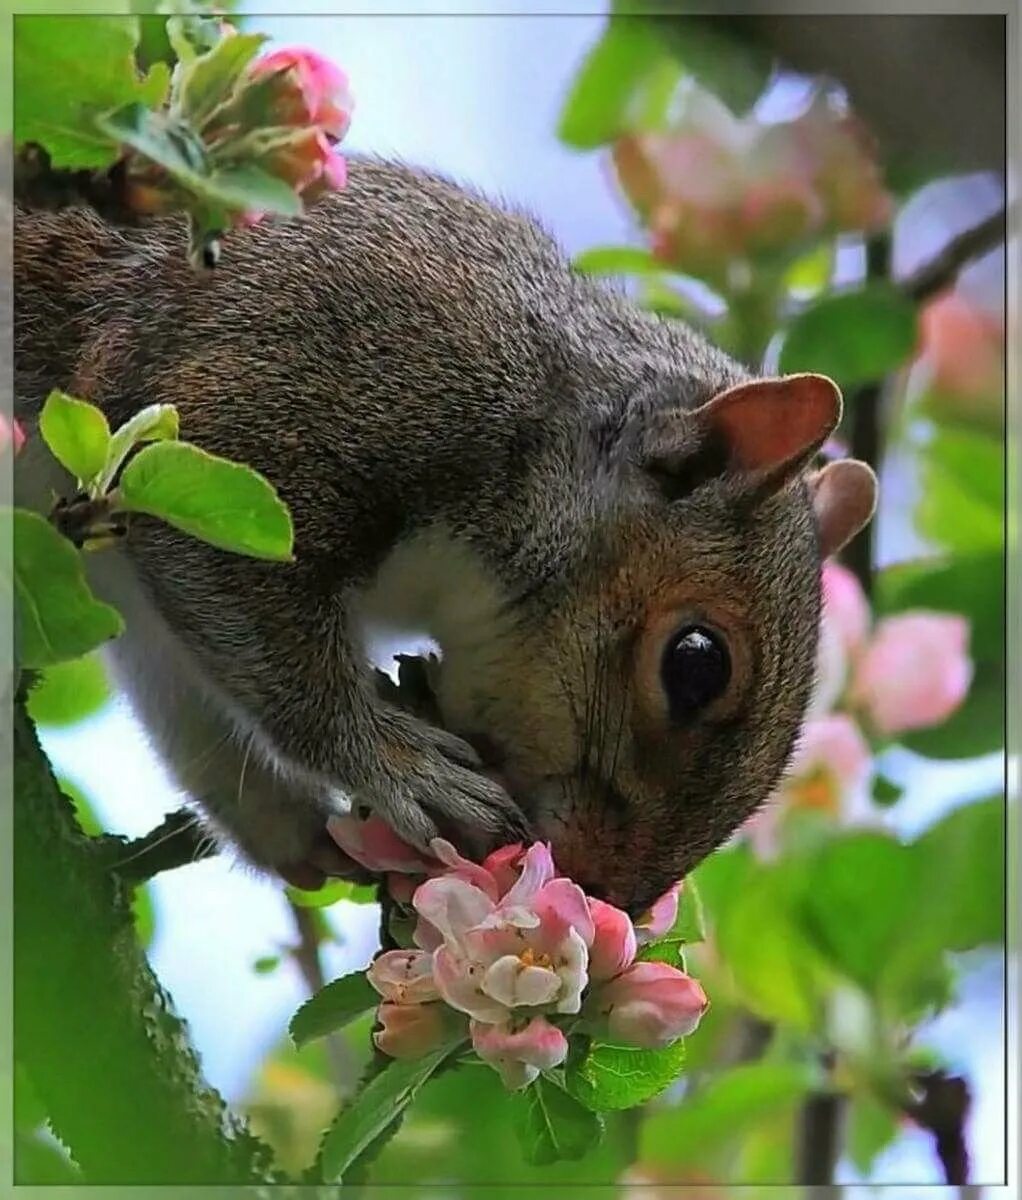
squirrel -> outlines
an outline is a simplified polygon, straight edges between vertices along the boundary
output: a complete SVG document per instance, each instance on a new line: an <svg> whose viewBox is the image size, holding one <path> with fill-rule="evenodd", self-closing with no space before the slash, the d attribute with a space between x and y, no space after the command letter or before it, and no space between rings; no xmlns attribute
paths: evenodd
<svg viewBox="0 0 1022 1200"><path fill-rule="evenodd" d="M245 859L310 888L345 868L324 827L334 812L373 810L417 848L443 834L471 855L535 836L550 842L558 866L590 892L637 914L732 834L774 789L792 753L812 689L820 612L820 566L868 521L876 503L874 472L854 459L813 466L842 412L837 386L817 374L760 379L684 323L643 310L618 287L577 271L537 222L431 172L371 159L352 159L347 188L318 202L301 220L260 224L232 235L219 267L199 277L186 262L184 222L171 216L115 228L85 208L15 213L15 408L31 430L47 391L57 386L99 405L114 423L155 401L176 404L188 440L262 471L290 507L295 527L295 561L272 564L222 552L149 518L135 517L118 547L87 556L94 589L124 613L127 631L108 648L114 674L176 783ZM444 727L434 726L380 699L367 658L372 637L384 629L428 632L442 651L436 697ZM19 457L20 486L41 509L74 486L39 446Z"/></svg>

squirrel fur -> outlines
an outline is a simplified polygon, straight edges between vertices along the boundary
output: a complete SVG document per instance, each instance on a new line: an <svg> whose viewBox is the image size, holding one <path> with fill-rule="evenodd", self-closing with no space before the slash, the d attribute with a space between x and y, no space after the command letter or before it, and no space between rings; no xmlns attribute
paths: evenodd
<svg viewBox="0 0 1022 1200"><path fill-rule="evenodd" d="M149 518L135 518L118 548L87 556L95 590L123 610L127 631L108 648L114 671L174 780L251 862L307 883L341 869L324 833L326 818L350 802L377 812L420 848L439 832L473 855L532 836L550 840L558 865L590 891L637 913L728 837L770 794L790 757L812 688L820 611L820 562L856 532L872 513L876 480L864 464L844 460L813 473L811 460L840 418L840 395L820 376L761 381L684 324L646 312L605 282L577 273L539 225L437 176L404 166L356 159L346 188L297 221L268 223L230 235L220 266L200 277L186 263L184 223L171 217L116 229L84 209L15 214L15 392L18 415L32 427L47 392L56 386L101 406L113 426L155 401L176 404L186 439L263 472L292 509L295 562L275 565L222 552ZM443 651L437 697L445 728L434 727L380 700L373 685L366 644L379 629L427 631ZM728 668L725 692L678 722L665 693L664 652L693 623L724 645ZM74 487L38 445L19 460L19 489L39 508ZM472 745L486 748L486 773Z"/></svg>

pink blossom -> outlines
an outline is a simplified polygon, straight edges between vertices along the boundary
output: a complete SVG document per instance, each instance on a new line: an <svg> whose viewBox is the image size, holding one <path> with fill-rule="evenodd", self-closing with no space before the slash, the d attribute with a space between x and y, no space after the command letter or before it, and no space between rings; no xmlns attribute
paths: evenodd
<svg viewBox="0 0 1022 1200"><path fill-rule="evenodd" d="M385 1001L377 1010L377 1018L384 1028L374 1032L373 1039L377 1047L383 1052L396 1059L417 1059L439 1046L449 1031L448 1018L443 1005L439 1003L405 1004Z"/></svg>
<svg viewBox="0 0 1022 1200"><path fill-rule="evenodd" d="M852 571L833 560L826 560L822 571L823 620L835 631L846 651L850 653L861 647L867 636L870 624L870 606L861 585Z"/></svg>
<svg viewBox="0 0 1022 1200"><path fill-rule="evenodd" d="M367 970L367 979L385 1000L403 1004L415 1004L440 998L434 981L431 956L420 950L392 950L379 955Z"/></svg>
<svg viewBox="0 0 1022 1200"><path fill-rule="evenodd" d="M13 445L13 451L16 456L25 443L25 435L19 422L15 419L10 420L0 413L0 453L4 452L9 444Z"/></svg>
<svg viewBox="0 0 1022 1200"><path fill-rule="evenodd" d="M413 906L443 941L433 954L434 977L441 994L450 1005L483 1022L505 1025L515 1008L543 1006L562 1013L578 1013L586 981L587 941L592 939L592 922L582 890L568 880L555 879L549 848L538 842L525 853L520 878L498 902L479 887L462 878L447 875L425 881L414 895Z"/></svg>
<svg viewBox="0 0 1022 1200"><path fill-rule="evenodd" d="M678 881L659 898L654 903L648 911L635 920L635 928L638 941L642 943L662 937L674 924L677 918L679 908L682 883Z"/></svg>
<svg viewBox="0 0 1022 1200"><path fill-rule="evenodd" d="M638 962L598 989L592 1001L593 1014L606 1026L608 1035L626 1044L651 1049L662 1048L693 1031L708 1006L708 1001L700 985L681 970L662 962Z"/></svg>
<svg viewBox="0 0 1022 1200"><path fill-rule="evenodd" d="M473 1047L481 1059L496 1067L509 1091L526 1087L544 1070L548 1070L564 1061L568 1051L568 1042L563 1032L541 1016L536 1016L520 1029L514 1029L508 1024L494 1025L475 1020L469 1022Z"/></svg>
<svg viewBox="0 0 1022 1200"><path fill-rule="evenodd" d="M327 832L346 854L366 869L375 873L394 872L412 874L425 874L437 868L437 862L404 843L385 821L373 813L365 821L349 816L332 817L327 823Z"/></svg>
<svg viewBox="0 0 1022 1200"><path fill-rule="evenodd" d="M878 732L888 735L939 724L954 712L966 696L974 672L968 652L969 625L962 616L922 611L913 611L886 618L878 623L873 637L856 666L851 691L852 701L863 709Z"/></svg>
<svg viewBox="0 0 1022 1200"><path fill-rule="evenodd" d="M589 977L595 981L610 979L631 965L637 951L637 940L634 926L625 912L605 902L590 897L589 903L594 925L594 936L589 952Z"/></svg>
<svg viewBox="0 0 1022 1200"><path fill-rule="evenodd" d="M841 825L869 824L873 814L866 787L871 773L871 752L855 720L845 713L831 713L808 719L803 727L795 753L780 785L773 795L743 828L760 859L773 859L780 850L788 817L799 811L814 811Z"/></svg>
<svg viewBox="0 0 1022 1200"><path fill-rule="evenodd" d="M254 80L276 75L277 79L270 101L269 121L278 125L317 126L332 140L341 140L348 128L353 107L346 74L329 60L309 49L285 48L263 55L250 65L247 75Z"/></svg>

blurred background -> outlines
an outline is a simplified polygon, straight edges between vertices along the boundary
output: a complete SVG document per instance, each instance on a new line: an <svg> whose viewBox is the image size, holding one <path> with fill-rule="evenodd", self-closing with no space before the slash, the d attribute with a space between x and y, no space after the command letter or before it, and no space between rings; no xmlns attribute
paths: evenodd
<svg viewBox="0 0 1022 1200"><path fill-rule="evenodd" d="M852 767L822 737L760 823L724 852L702 888L711 937L688 958L715 1006L690 1043L690 1073L647 1111L619 1120L598 1155L540 1173L523 1166L502 1122L499 1083L491 1071L464 1072L436 1082L374 1167L373 1182L443 1181L452 1197L474 1186L529 1182L780 1183L794 1180L807 1087L795 1067L833 1068L833 1050L870 985L823 969L801 992L785 928L766 903L749 953L759 980L735 975L727 939L748 919L723 911L730 871L763 871L862 824L913 842L956 810L1003 798L1003 588L1004 250L996 236L981 242L965 268L922 297L903 339L899 306L827 309L827 297L906 287L958 235L1003 209L1004 24L999 18L686 18L618 36L602 16L266 16L248 4L244 24L282 45L312 46L348 72L357 107L344 149L425 165L534 213L584 268L611 275L649 306L699 322L740 357L779 369L835 368L850 405L833 453L868 449L881 474L881 508L870 543L854 547L833 587L858 615L858 634L835 619L834 641L847 643L821 671L829 691L815 716L857 741ZM308 993L310 921L326 979L366 965L377 946L377 908L345 901L301 911L283 889L222 856L166 873L148 885L139 916L153 966L188 1023L206 1075L296 1169L305 1164L365 1057L366 1028L297 1053L286 1048L285 1023ZM941 946L941 980L893 1022L905 1063L965 1080L971 1100L964 1122L974 1182L997 1184L1005 1175L1005 961L997 936ZM137 837L181 804L123 700L107 691L98 663L56 669L32 702L47 754L96 826ZM927 1185L944 1181L931 1130L882 1104L867 1075L838 1078L842 1095L835 1182ZM951 651L908 629L901 658L881 653L881 621L923 612L957 617L967 631L955 667L969 676L941 712L886 714L860 678L868 654L892 696L914 677L938 692L948 679L929 675ZM969 844L969 871L997 879L1004 855L996 834Z"/></svg>

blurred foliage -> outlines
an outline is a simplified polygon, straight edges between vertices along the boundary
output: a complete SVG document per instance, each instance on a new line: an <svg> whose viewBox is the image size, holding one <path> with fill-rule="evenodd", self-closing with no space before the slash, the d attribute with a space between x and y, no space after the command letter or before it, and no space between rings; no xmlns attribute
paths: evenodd
<svg viewBox="0 0 1022 1200"><path fill-rule="evenodd" d="M38 725L62 727L74 724L94 714L106 705L111 695L103 663L95 653L83 657L58 663L41 672L29 695L27 706L29 714Z"/></svg>

